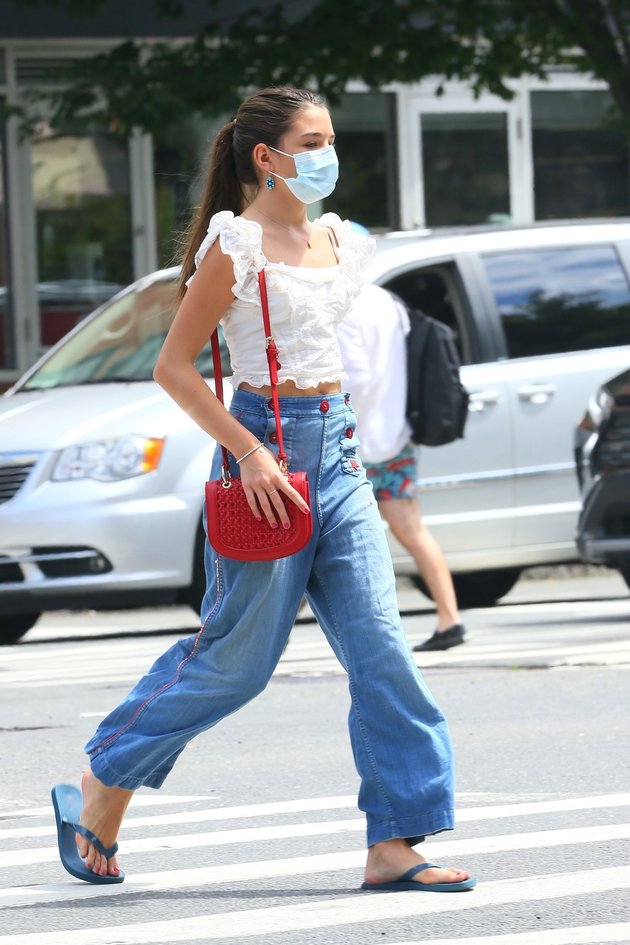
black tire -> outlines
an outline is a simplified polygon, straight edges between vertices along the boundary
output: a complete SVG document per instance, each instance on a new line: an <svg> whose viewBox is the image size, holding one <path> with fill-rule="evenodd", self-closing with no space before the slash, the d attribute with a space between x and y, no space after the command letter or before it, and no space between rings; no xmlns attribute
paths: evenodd
<svg viewBox="0 0 630 945"><path fill-rule="evenodd" d="M510 591L519 578L522 569L514 568L470 572L463 572L452 576L459 607L463 609L491 606ZM412 579L414 583L423 594L431 599L428 589L419 575L414 575Z"/></svg>
<svg viewBox="0 0 630 945"><path fill-rule="evenodd" d="M188 588L183 591L180 598L183 603L189 606L199 615L201 611L201 605L206 587L206 582L204 562L204 551L206 538L202 523L200 523L195 540L195 544L193 552L193 568L192 581Z"/></svg>
<svg viewBox="0 0 630 945"><path fill-rule="evenodd" d="M3 614L0 618L0 646L11 645L19 641L35 624L41 615L40 611L35 613L15 614Z"/></svg>

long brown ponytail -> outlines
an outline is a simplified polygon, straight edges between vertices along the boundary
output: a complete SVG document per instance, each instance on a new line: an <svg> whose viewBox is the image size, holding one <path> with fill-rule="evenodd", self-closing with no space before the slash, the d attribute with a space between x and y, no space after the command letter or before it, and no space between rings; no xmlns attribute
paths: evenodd
<svg viewBox="0 0 630 945"><path fill-rule="evenodd" d="M298 112L308 107L327 107L325 100L312 91L287 87L270 87L259 91L241 104L234 119L221 128L214 140L211 152L208 176L201 203L189 226L185 237L179 291L180 298L185 294L186 282L195 271L195 255L206 233L211 216L222 210L229 210L238 216L250 201L248 191L257 187L258 182L252 160L253 147L260 142L275 147L293 123Z"/></svg>

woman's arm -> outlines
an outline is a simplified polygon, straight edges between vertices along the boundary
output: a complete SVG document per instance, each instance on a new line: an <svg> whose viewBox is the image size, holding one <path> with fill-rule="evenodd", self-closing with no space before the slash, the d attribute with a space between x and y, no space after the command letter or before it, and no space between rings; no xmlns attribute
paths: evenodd
<svg viewBox="0 0 630 945"><path fill-rule="evenodd" d="M256 438L226 410L195 367L197 357L233 300L234 271L231 259L221 251L217 241L205 255L180 305L162 348L154 370L154 379L198 425L218 442L223 444L235 457L241 457L257 444ZM279 493L283 492L303 510L307 510L306 504L282 474L273 455L266 451L251 453L243 463L241 477L244 490L253 513L259 519L261 509L272 526L276 526L278 518L283 525L288 525L288 517Z"/></svg>
<svg viewBox="0 0 630 945"><path fill-rule="evenodd" d="M195 361L233 299L231 288L234 282L232 260L221 251L217 241L206 254L185 294L163 345L154 370L154 378L185 412L206 432L224 445L236 456L240 456L255 443L255 438L225 410L196 368Z"/></svg>

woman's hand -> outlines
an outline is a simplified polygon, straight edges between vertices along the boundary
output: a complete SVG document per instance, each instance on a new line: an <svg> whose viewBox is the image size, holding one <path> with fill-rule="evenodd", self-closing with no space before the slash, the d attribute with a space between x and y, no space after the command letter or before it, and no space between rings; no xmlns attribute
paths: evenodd
<svg viewBox="0 0 630 945"><path fill-rule="evenodd" d="M283 474L276 459L268 449L254 451L244 460L240 468L241 482L249 505L255 517L260 521L264 515L272 528L282 527L289 528L290 524L283 496L294 503L304 513L309 512L309 507Z"/></svg>

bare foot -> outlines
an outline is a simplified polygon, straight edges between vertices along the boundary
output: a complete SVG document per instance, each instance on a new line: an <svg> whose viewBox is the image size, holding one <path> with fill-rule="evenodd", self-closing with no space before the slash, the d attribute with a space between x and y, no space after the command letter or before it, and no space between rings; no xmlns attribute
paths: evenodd
<svg viewBox="0 0 630 945"><path fill-rule="evenodd" d="M80 819L80 823L96 835L106 848L112 846L116 840L126 809L134 792L115 787L107 787L94 776L89 769L83 775L81 785L83 797L83 807ZM94 873L102 876L109 875L117 876L120 872L116 857L106 858L93 846L88 839L80 834L75 834L78 850L86 865Z"/></svg>
<svg viewBox="0 0 630 945"><path fill-rule="evenodd" d="M403 839L399 838L375 844L368 848L368 855L365 873L365 883L372 884L396 881L410 869L419 864L427 862L425 858L416 853ZM413 881L429 885L439 883L454 883L466 880L470 877L470 873L454 868L432 867L413 877Z"/></svg>

